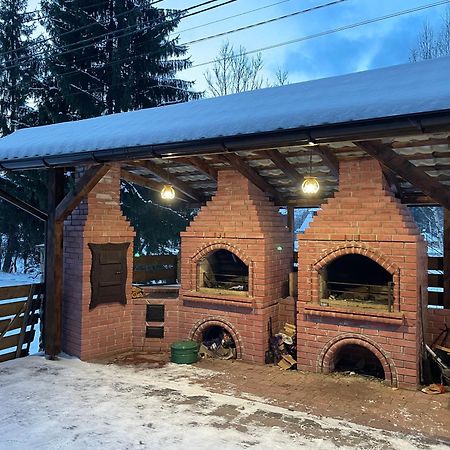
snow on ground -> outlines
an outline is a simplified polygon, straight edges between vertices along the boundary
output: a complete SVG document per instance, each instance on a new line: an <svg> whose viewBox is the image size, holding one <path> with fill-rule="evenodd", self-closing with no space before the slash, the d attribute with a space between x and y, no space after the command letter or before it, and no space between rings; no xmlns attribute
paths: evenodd
<svg viewBox="0 0 450 450"><path fill-rule="evenodd" d="M29 274L17 273L8 273L0 271L0 287L9 286L14 286L27 284L31 284L40 283L40 276L33 275Z"/></svg>
<svg viewBox="0 0 450 450"><path fill-rule="evenodd" d="M0 364L0 449L29 449L175 449L272 449L384 449L443 449L448 447L427 439L378 430L333 419L315 416L270 405L258 397L243 398L226 392L222 394L210 393L195 382L201 378L212 376L213 372L193 366L179 366L172 364L156 369L82 363L77 359L65 357L57 361L49 361L40 356L32 356Z"/></svg>

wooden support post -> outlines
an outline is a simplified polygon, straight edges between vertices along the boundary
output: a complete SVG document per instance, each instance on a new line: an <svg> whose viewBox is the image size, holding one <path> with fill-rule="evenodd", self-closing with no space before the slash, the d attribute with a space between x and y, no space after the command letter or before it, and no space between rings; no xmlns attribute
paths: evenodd
<svg viewBox="0 0 450 450"><path fill-rule="evenodd" d="M292 233L293 236L294 230L294 207L292 206L287 206L287 217L289 231Z"/></svg>
<svg viewBox="0 0 450 450"><path fill-rule="evenodd" d="M444 293L443 304L444 308L450 308L450 210L445 208L444 209L444 229L443 244L444 248L443 257L443 263Z"/></svg>
<svg viewBox="0 0 450 450"><path fill-rule="evenodd" d="M45 272L46 294L44 312L44 347L46 356L50 359L55 359L61 350L61 318L62 296L63 244L63 221L58 221L56 215L56 208L64 196L64 173L63 169L48 169L48 217L46 233L46 265Z"/></svg>

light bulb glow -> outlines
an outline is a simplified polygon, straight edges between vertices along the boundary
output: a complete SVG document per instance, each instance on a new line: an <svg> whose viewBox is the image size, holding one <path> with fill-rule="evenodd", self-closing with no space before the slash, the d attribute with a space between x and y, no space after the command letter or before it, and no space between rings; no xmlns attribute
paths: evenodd
<svg viewBox="0 0 450 450"><path fill-rule="evenodd" d="M162 199L167 200L171 200L175 198L175 192L174 188L170 185L164 185L161 191L161 195Z"/></svg>
<svg viewBox="0 0 450 450"><path fill-rule="evenodd" d="M315 194L317 194L320 188L319 182L318 181L316 177L308 176L306 176L302 184L301 188L303 193L310 195Z"/></svg>

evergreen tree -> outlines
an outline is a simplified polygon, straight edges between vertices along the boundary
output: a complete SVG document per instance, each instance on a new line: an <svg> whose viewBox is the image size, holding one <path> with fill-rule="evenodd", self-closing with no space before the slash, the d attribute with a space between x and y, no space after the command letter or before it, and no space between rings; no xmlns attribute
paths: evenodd
<svg viewBox="0 0 450 450"><path fill-rule="evenodd" d="M33 27L27 22L28 17L25 13L27 6L27 0L0 0L0 136L5 136L20 128L33 125L36 119L32 105L33 98L32 93L35 86L38 65L32 57L34 41L32 37ZM2 258L1 269L8 272L14 269L16 259L20 257L27 263L33 255L35 245L43 242L43 224L4 201L0 201L0 247ZM22 199L42 208L45 206L45 186L42 181L42 175L34 172L9 172L0 174L1 186Z"/></svg>
<svg viewBox="0 0 450 450"><path fill-rule="evenodd" d="M24 13L27 6L27 0L0 0L0 132L3 137L19 128L30 125L33 111L29 105L31 88L36 74L36 64L29 59L32 53L31 47L33 27L27 24L27 17Z"/></svg>
<svg viewBox="0 0 450 450"><path fill-rule="evenodd" d="M106 113L111 113L151 107L170 102L186 101L199 95L191 91L192 83L175 78L176 72L190 66L189 60L185 58L186 48L177 44L177 40L170 37L170 33L176 28L180 18L179 13L152 7L149 0L107 0L100 2L93 0L43 0L44 25L53 45L48 51L46 63L48 73L45 81L46 85L57 89L46 89L47 95L42 100L41 107L50 112L52 103L58 106L58 121L97 116ZM62 107L61 100L67 105ZM56 117L50 113L47 117Z"/></svg>

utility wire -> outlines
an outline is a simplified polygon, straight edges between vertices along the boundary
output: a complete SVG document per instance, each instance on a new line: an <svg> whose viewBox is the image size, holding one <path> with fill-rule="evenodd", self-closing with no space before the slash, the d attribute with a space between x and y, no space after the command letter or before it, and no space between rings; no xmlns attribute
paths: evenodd
<svg viewBox="0 0 450 450"><path fill-rule="evenodd" d="M144 25L137 29L135 28L141 25L138 24L132 25L134 26L111 31L100 35L93 36L89 38L59 47L59 49L69 49L69 50L58 53L52 56L61 56L85 49L99 44L95 42L90 44L70 49L68 48L76 45L83 44L94 40L98 40L104 38L121 38L135 34L141 33L147 30L154 29L154 25ZM200 5L195 5L180 11L179 12L180 17L167 20L174 22L180 19L183 19L206 12L212 9L218 8L237 1L238 0L227 0L217 5L211 6L207 8L187 14L186 13L193 9L197 9ZM0 68L8 68L8 69L20 67L17 63L35 59L36 57L47 54L51 54L52 49L49 49L16 59L8 62L14 64L0 66ZM23 46L23 47L3 53L0 53L0 57L8 53L13 53L30 47L28 46ZM52 36L31 45L37 45L53 39ZM60 36L69 34L77 30L71 30L60 35ZM86 28L90 26L98 25L98 23L85 25L82 29ZM115 17L118 17L131 11L127 11L116 15ZM204 2L208 4L212 2ZM215 2L219 0L212 0ZM126 31L132 29L132 31Z"/></svg>
<svg viewBox="0 0 450 450"><path fill-rule="evenodd" d="M324 36L363 26L374 23L409 14L450 3L450 0L440 0L442 1L435 2L404 10L398 11L393 13L378 17L361 21L310 35L275 44L244 52L233 57L236 58L246 55L262 52L287 45L314 39ZM216 62L216 59L193 65L187 70L208 65ZM82 92L69 94L66 96L72 96L87 92L92 93L98 92L98 88L97 88ZM153 53L151 52L134 56L132 60ZM112 63L122 62L120 60L111 62ZM116 87L120 85L118 84L109 87ZM180 45L188 45L188 43L184 43Z"/></svg>
<svg viewBox="0 0 450 450"><path fill-rule="evenodd" d="M292 1L293 0L282 0L274 3L257 8L240 13L236 14L220 19L212 21L203 24L180 30L175 33L180 34L197 29L210 25L223 22L228 20L246 15L275 6Z"/></svg>
<svg viewBox="0 0 450 450"><path fill-rule="evenodd" d="M401 16L450 3L450 0L442 0L440 1L423 5L417 7L404 10L378 17L343 26L317 33L283 42L252 50L234 56L234 58L242 57L245 54L249 55L251 54L258 53L284 46L309 40L351 29L378 22ZM216 59L193 65L188 69L205 66L214 63ZM217 36L215 34L212 38ZM188 45L188 43L183 45Z"/></svg>
<svg viewBox="0 0 450 450"><path fill-rule="evenodd" d="M0 53L0 57L4 56L11 53L15 53L28 48L43 44L44 43L53 40L53 37L49 37L44 39L39 40L39 39L34 42L29 43L27 46L23 46L16 49L3 52ZM130 9L117 14L112 17L114 18L118 18L133 12L137 10L144 9L149 7L164 0L156 0L146 6L135 6ZM61 33L58 37L66 36L73 33L87 29L91 27L100 25L104 27L107 26L96 22L95 22ZM106 3L104 0L103 2L87 6L92 7L100 5Z"/></svg>
<svg viewBox="0 0 450 450"><path fill-rule="evenodd" d="M185 42L180 44L182 46L188 46L192 45L208 40L213 39L234 33L240 31L253 28L259 26L274 22L274 21L284 19L293 15L305 14L323 8L332 6L336 4L344 2L349 0L335 0L328 3L305 9L286 15L271 19L261 22L225 32L216 34L193 40ZM156 52L152 51L120 59L115 60L104 64L103 66L131 61L137 58L141 57L150 56ZM62 76L71 74L79 72L78 70L66 72L59 75ZM450 0L445 1L450 2Z"/></svg>

